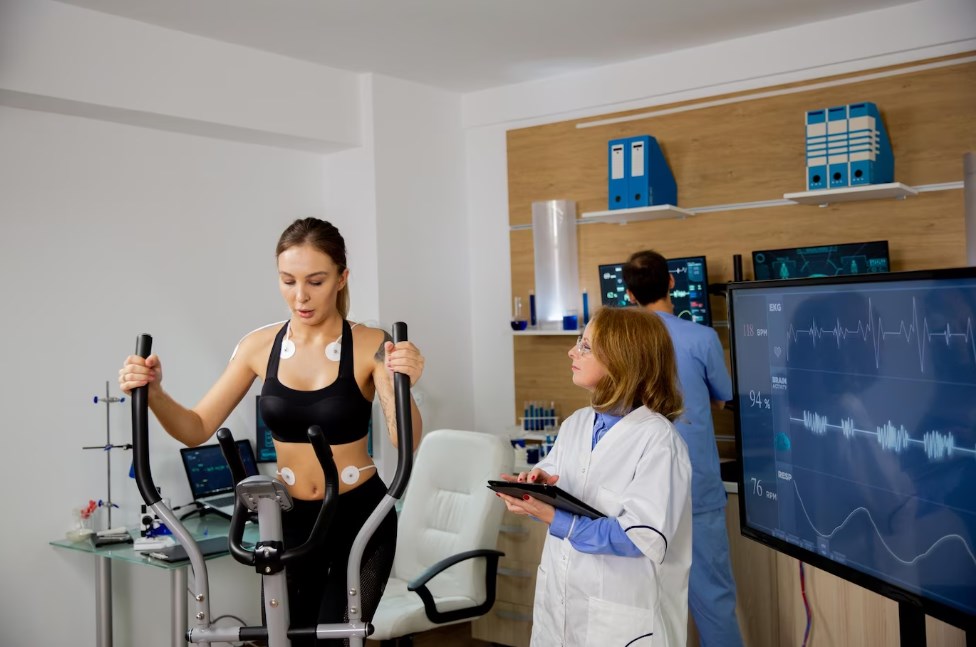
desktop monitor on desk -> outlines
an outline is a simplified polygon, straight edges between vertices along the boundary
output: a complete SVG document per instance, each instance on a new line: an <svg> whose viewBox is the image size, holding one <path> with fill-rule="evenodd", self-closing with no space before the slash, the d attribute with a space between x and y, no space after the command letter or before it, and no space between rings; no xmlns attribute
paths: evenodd
<svg viewBox="0 0 976 647"><path fill-rule="evenodd" d="M707 290L708 282L706 260L704 256L668 258L668 267L675 284L670 294L676 316L705 325L711 326L711 314ZM622 273L624 263L599 265L601 296L602 305L606 307L624 307L632 305L627 295Z"/></svg>

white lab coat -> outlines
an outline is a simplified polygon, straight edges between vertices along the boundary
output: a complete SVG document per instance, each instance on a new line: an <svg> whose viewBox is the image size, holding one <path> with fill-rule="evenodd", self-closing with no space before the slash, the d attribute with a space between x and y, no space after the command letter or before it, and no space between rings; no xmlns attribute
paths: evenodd
<svg viewBox="0 0 976 647"><path fill-rule="evenodd" d="M685 647L687 629L688 579L692 553L691 468L685 443L668 419L641 406L614 425L591 452L594 410L589 407L577 411L562 424L553 450L537 465L549 474L560 476L557 486L617 520L643 555L639 557L585 554L574 549L568 540L547 536L537 577L531 645L535 647Z"/></svg>

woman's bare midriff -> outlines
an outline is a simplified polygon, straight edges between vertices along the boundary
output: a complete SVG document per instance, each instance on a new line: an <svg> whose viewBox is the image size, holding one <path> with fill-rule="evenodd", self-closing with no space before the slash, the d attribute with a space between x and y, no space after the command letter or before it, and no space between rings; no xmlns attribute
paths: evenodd
<svg viewBox="0 0 976 647"><path fill-rule="evenodd" d="M284 484L292 498L304 500L319 500L323 498L325 485L323 472L313 449L310 443L294 443L274 441L277 457L277 468L279 472L287 467L295 476L293 485ZM347 467L363 468L374 464L366 449L366 438L351 443L331 446L334 462L339 473ZM343 494L357 487L376 474L372 468L359 473L359 480L351 485L339 480L339 493ZM278 480L284 482L279 474Z"/></svg>

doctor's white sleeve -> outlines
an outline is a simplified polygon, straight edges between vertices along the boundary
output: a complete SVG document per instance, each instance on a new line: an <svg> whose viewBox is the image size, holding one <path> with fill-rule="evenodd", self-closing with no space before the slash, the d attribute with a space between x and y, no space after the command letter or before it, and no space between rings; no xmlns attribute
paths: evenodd
<svg viewBox="0 0 976 647"><path fill-rule="evenodd" d="M677 529L686 507L690 506L691 478L691 468L686 454L677 451L671 438L665 439L659 437L650 439L637 466L634 478L622 493L622 511L617 520L629 539L645 555L659 564L663 561L669 544Z"/></svg>

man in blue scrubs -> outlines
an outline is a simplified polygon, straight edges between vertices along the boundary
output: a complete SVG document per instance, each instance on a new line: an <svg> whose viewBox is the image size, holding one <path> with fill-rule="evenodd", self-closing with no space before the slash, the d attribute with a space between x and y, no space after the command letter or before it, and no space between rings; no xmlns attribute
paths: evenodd
<svg viewBox="0 0 976 647"><path fill-rule="evenodd" d="M689 585L689 607L699 633L702 647L742 647L743 643L735 612L735 585L731 570L725 517L726 493L721 479L711 411L712 403L721 406L733 397L731 380L725 364L723 349L714 329L675 316L669 292L675 284L663 255L648 250L633 254L623 269L623 278L631 301L659 315L669 330L675 348L678 370L684 401L684 413L674 424L687 445L693 473L692 480L692 561Z"/></svg>

